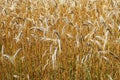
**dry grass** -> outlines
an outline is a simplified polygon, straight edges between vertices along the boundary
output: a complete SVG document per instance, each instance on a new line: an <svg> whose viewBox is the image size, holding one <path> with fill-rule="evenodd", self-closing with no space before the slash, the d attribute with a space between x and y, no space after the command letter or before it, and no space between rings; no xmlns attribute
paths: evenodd
<svg viewBox="0 0 120 80"><path fill-rule="evenodd" d="M120 0L0 0L0 70L0 79L3 80L119 80L120 78L120 58L119 60L120 54Z"/></svg>

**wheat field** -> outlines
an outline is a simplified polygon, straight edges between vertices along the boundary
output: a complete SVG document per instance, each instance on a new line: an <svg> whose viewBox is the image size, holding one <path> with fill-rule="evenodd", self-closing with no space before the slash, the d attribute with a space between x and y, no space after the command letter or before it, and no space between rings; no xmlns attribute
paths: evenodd
<svg viewBox="0 0 120 80"><path fill-rule="evenodd" d="M120 0L0 0L0 80L119 80L120 78Z"/></svg>

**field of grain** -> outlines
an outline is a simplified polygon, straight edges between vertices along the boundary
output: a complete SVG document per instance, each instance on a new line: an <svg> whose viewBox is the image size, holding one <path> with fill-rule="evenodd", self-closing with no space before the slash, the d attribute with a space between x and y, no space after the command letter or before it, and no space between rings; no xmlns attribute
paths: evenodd
<svg viewBox="0 0 120 80"><path fill-rule="evenodd" d="M0 0L0 80L119 80L120 78L120 0Z"/></svg>

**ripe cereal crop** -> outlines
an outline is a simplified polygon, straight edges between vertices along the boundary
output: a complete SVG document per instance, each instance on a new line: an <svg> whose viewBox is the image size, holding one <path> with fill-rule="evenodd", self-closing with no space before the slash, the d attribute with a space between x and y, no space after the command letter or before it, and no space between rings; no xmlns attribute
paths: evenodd
<svg viewBox="0 0 120 80"><path fill-rule="evenodd" d="M0 0L0 80L119 80L120 78L120 0Z"/></svg>

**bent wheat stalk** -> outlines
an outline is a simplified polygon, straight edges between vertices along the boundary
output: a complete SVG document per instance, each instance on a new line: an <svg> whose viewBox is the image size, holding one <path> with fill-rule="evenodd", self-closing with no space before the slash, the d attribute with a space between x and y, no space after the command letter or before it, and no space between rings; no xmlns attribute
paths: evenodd
<svg viewBox="0 0 120 80"><path fill-rule="evenodd" d="M19 36L17 36L14 38L16 41L17 44L20 40L20 38L22 34L22 30L21 30L18 35Z"/></svg>
<svg viewBox="0 0 120 80"><path fill-rule="evenodd" d="M13 56L10 56L6 54L3 54L3 57L5 57L10 60L10 61L13 65L15 61L15 59L17 55L22 49L23 48L19 48Z"/></svg>

